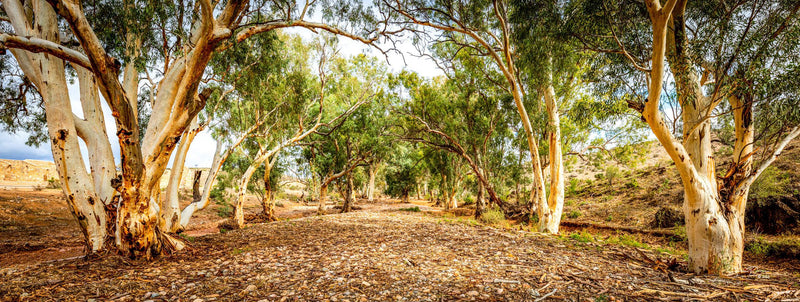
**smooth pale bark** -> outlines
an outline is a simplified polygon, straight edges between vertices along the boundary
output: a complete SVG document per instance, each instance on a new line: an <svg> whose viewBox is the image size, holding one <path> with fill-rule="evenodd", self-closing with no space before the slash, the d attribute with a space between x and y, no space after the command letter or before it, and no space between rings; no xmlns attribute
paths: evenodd
<svg viewBox="0 0 800 302"><path fill-rule="evenodd" d="M658 0L650 0L646 2L652 24L653 33L652 62L648 87L648 98L642 109L642 115L659 141L675 163L681 177L685 191L684 209L689 247L689 269L699 273L707 271L713 273L735 273L741 270L741 245L744 226L739 218L729 217L726 213L732 213L720 206L712 158L694 158L711 154L710 146L705 144L704 140L709 139L706 130L705 120L697 117L704 117L702 110L709 110L709 106L693 111L684 109L684 121L690 121L689 125L684 126L685 143L681 144L673 136L663 119L658 108L663 85L664 66L667 43L667 32L676 0L670 0L662 7ZM689 73L682 64L681 60L675 60L676 82L683 82L683 89L688 88ZM683 102L705 102L704 98L683 90L682 94Z"/></svg>
<svg viewBox="0 0 800 302"><path fill-rule="evenodd" d="M262 148L257 155L240 180L239 192L236 205L234 209L234 219L239 227L244 227L244 201L249 181L256 168L270 159L276 157L278 153L288 146L291 146L299 142L309 135L317 130L322 124L320 121L322 115L320 111L315 125L303 133L302 129L292 137L279 143L278 145L271 149Z"/></svg>
<svg viewBox="0 0 800 302"><path fill-rule="evenodd" d="M166 190L166 194L161 207L162 229L171 233L177 232L181 230L180 217L181 213L179 195L182 180L185 173L185 159L192 142L198 133L202 130L197 117L195 117L186 133L178 145L172 167L170 176Z"/></svg>
<svg viewBox="0 0 800 302"><path fill-rule="evenodd" d="M93 181L96 194L101 201L107 205L111 203L115 193L110 181L116 176L116 172L113 154L106 130L96 82L90 71L83 68L76 68L75 71L79 80L81 97L80 100L83 112L84 119L76 119L76 124L78 135L86 144L88 150L92 150L92 152L88 152L90 166L90 170Z"/></svg>
<svg viewBox="0 0 800 302"><path fill-rule="evenodd" d="M113 193L97 179L93 179L85 169L85 165L80 152L78 127L83 126L81 133L91 144L106 139L105 132L93 132L100 121L94 120L103 113L87 98L84 112L91 121L77 119L72 112L67 86L64 61L58 57L23 51L11 50L26 76L35 84L43 99L48 130L54 161L61 180L62 189L67 197L68 208L77 220L84 237L85 243L89 251L94 252L103 250L108 234L105 202L111 202ZM55 13L50 5L44 1L32 1L30 8L35 17L32 24L28 21L21 3L17 0L3 1L3 7L16 33L54 44L60 43L58 32L58 22ZM81 97L91 97L93 93L89 89L94 83L88 79L84 70L79 70L82 92ZM103 165L105 157L94 156L89 159L93 169L97 171L94 175L100 177L107 175L99 166ZM99 184L100 189L104 191L104 198L99 197L94 184ZM113 162L109 168L113 169Z"/></svg>
<svg viewBox="0 0 800 302"><path fill-rule="evenodd" d="M222 152L223 146L222 141L218 141L215 150L210 171L205 181L202 194L200 199L191 203L184 208L180 215L180 225L181 229L185 229L188 225L192 216L195 212L206 208L210 202L210 193L214 183L221 170L222 166L231 153L248 137L260 126L263 124L263 120L259 120L238 137L224 152Z"/></svg>
<svg viewBox="0 0 800 302"><path fill-rule="evenodd" d="M554 89L552 85L548 85L542 90L548 115L548 125L549 129L548 133L550 172L550 195L548 196L547 203L538 205L539 221L539 231L554 234L558 233L564 202L564 169L562 155L560 123L558 108L555 97ZM541 198L537 201L541 202Z"/></svg>

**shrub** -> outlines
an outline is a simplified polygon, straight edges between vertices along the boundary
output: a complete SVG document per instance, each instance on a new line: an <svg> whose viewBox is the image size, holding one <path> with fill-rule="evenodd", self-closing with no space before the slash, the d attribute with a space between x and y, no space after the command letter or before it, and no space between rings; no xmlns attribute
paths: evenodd
<svg viewBox="0 0 800 302"><path fill-rule="evenodd" d="M631 189L635 189L639 188L639 184L636 178L632 178L630 181L625 184L626 188Z"/></svg>
<svg viewBox="0 0 800 302"><path fill-rule="evenodd" d="M566 214L567 218L573 219L577 218L581 216L581 214L580 212L576 210L572 210L567 215Z"/></svg>
<svg viewBox="0 0 800 302"><path fill-rule="evenodd" d="M48 183L46 187L49 189L61 189L61 184L58 178L51 178L47 180Z"/></svg>
<svg viewBox="0 0 800 302"><path fill-rule="evenodd" d="M475 199L471 195L467 195L463 200L462 206L470 205L475 203Z"/></svg>
<svg viewBox="0 0 800 302"><path fill-rule="evenodd" d="M415 207L404 208L398 209L401 211L415 212L419 212L421 211L419 207L417 206L413 206Z"/></svg>
<svg viewBox="0 0 800 302"><path fill-rule="evenodd" d="M613 186L614 185L614 181L618 179L622 176L622 174L620 170L617 166L611 165L606 168L605 175L605 177L608 181L609 186Z"/></svg>
<svg viewBox="0 0 800 302"><path fill-rule="evenodd" d="M779 171L776 167L771 166L767 168L753 184L750 191L750 197L760 200L773 196L781 196L789 194L790 180L788 173Z"/></svg>
<svg viewBox="0 0 800 302"><path fill-rule="evenodd" d="M572 196L577 194L579 189L580 181L579 179L573 178L574 179L570 179L568 187L566 189L566 195L568 196Z"/></svg>
<svg viewBox="0 0 800 302"><path fill-rule="evenodd" d="M489 224L495 224L501 222L505 220L505 215L499 208L495 207L496 208L489 209L482 213L479 219L484 223Z"/></svg>
<svg viewBox="0 0 800 302"><path fill-rule="evenodd" d="M577 233L571 233L569 236L570 238L579 242L586 243L595 241L595 239L593 235L585 230L581 231L583 232Z"/></svg>

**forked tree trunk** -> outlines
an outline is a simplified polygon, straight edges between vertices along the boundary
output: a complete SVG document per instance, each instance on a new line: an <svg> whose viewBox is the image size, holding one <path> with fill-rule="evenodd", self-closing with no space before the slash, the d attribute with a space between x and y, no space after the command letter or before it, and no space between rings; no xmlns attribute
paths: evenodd
<svg viewBox="0 0 800 302"><path fill-rule="evenodd" d="M105 209L106 203L112 204L114 194L110 187L110 177L116 173L112 157L109 161L110 146L103 148L102 144L108 145L99 104L94 79L84 67L75 66L81 86L81 103L84 110L84 119L79 119L72 113L66 80L65 62L55 56L29 52L12 48L11 51L25 75L37 88L42 97L54 161L61 181L61 187L67 198L67 206L78 222L88 251L97 252L104 248L110 227L107 214ZM57 16L50 5L44 1L32 1L30 7L25 7L17 0L3 1L3 8L15 32L20 36L33 37L60 44ZM93 171L92 176L87 172L80 151L79 136L90 146L98 149L90 149L90 162ZM34 16L33 20L28 20L27 13Z"/></svg>
<svg viewBox="0 0 800 302"><path fill-rule="evenodd" d="M677 1L670 0L662 7L659 0L648 0L646 4L649 12L653 30L652 60L647 100L640 108L643 117L675 163L681 177L685 192L684 210L689 248L689 269L698 273L706 272L726 274L740 271L744 227L741 213L725 206L719 196L716 181L716 176L710 143L710 134L708 122L704 117L710 112L712 101L701 94L694 84L694 79L686 61L680 58L686 54L672 53L676 80L679 85L679 97L684 109L684 144L680 144L672 135L659 111L659 102L662 91L668 35L668 25L673 18L672 13ZM686 49L682 47L673 47L676 44L683 46L682 42L673 40L670 51ZM676 9L682 13L674 17L682 19L685 2Z"/></svg>
<svg viewBox="0 0 800 302"><path fill-rule="evenodd" d="M204 184L203 191L200 199L193 202L186 206L182 211L180 215L180 228L185 229L194 213L207 207L210 202L210 193L214 183L222 168L222 166L230 154L253 132L264 122L261 120L253 125L238 137L237 140L232 143L225 152L222 152L223 146L222 141L217 142L210 170Z"/></svg>
<svg viewBox="0 0 800 302"><path fill-rule="evenodd" d="M552 85L547 85L542 91L545 101L548 117L548 130L550 173L550 193L546 204L541 204L542 199L537 200L541 203L538 205L539 221L539 231L554 234L558 233L561 218L563 210L564 196L564 170L562 156L560 122L558 107L556 102L554 90Z"/></svg>
<svg viewBox="0 0 800 302"><path fill-rule="evenodd" d="M251 164L246 170L242 176L239 181L239 191L237 195L237 202L235 206L234 213L234 221L239 228L244 227L244 204L246 196L247 191L247 187L252 176L257 168L261 164Z"/></svg>

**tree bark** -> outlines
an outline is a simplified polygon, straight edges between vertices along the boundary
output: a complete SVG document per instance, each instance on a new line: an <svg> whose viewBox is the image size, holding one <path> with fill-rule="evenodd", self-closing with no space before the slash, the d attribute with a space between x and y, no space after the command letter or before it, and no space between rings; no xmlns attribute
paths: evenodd
<svg viewBox="0 0 800 302"><path fill-rule="evenodd" d="M109 164L107 151L111 148L91 150L90 163L95 170L92 176L87 172L80 152L79 136L83 136L88 147L107 140L104 129L96 129L102 121L102 114L95 105L99 105L98 99L88 99L96 95L94 80L83 67L76 66L81 86L82 103L86 120L76 118L72 112L66 80L65 63L58 57L12 49L12 53L28 79L35 84L42 97L54 161L60 177L63 191L67 197L68 208L76 219L83 234L87 250L91 252L98 252L104 248L108 235L108 217L105 209L106 203L112 204L113 192L110 188L110 176L115 173L112 158L108 167L103 168L99 166ZM44 1L33 1L30 8L35 19L27 20L25 9L18 0L3 1L3 7L16 33L20 35L34 37L50 43L60 44L57 16L51 6ZM104 183L103 179L108 179L109 183Z"/></svg>
<svg viewBox="0 0 800 302"><path fill-rule="evenodd" d="M368 181L367 200L371 202L374 201L375 187L375 180L377 165L368 165Z"/></svg>
<svg viewBox="0 0 800 302"><path fill-rule="evenodd" d="M327 202L328 194L328 184L327 182L323 182L320 186L319 193L319 200L318 215L324 215L325 213L325 206Z"/></svg>
<svg viewBox="0 0 800 302"><path fill-rule="evenodd" d="M562 157L560 121L558 109L552 84L548 84L542 91L545 101L548 117L548 125L549 129L548 133L550 170L550 193L546 204L538 204L539 222L539 231L553 234L557 234L563 210L564 198L564 169ZM539 198L539 202L543 201Z"/></svg>
<svg viewBox="0 0 800 302"><path fill-rule="evenodd" d="M261 202L263 213L262 211L262 216L264 220L269 222L278 220L275 216L274 209L274 194L272 186L270 177L272 166L274 161L271 162L265 165L264 186L264 194Z"/></svg>
<svg viewBox="0 0 800 302"><path fill-rule="evenodd" d="M482 182L478 182L478 190L476 198L476 207L474 215L475 219L479 219L482 214L483 214L485 210L484 191L484 187Z"/></svg>
<svg viewBox="0 0 800 302"><path fill-rule="evenodd" d="M347 173L346 178L346 182L344 195L343 197L344 201L342 206L341 213L346 213L352 211L352 207L351 206L353 202L353 188L352 173Z"/></svg>
<svg viewBox="0 0 800 302"><path fill-rule="evenodd" d="M173 233L177 232L181 230L180 217L181 211L179 193L185 169L185 159L192 142L201 129L196 116L191 124L189 129L180 142L177 148L171 171L170 176L166 190L166 195L161 207L162 229L168 232Z"/></svg>

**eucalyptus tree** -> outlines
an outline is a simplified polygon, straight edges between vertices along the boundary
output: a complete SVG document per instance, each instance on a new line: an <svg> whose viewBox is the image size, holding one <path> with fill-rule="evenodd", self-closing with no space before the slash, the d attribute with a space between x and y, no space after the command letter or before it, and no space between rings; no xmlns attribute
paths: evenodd
<svg viewBox="0 0 800 302"><path fill-rule="evenodd" d="M591 36L609 38L587 40L593 49L600 51L616 53L617 59L627 61L627 69L643 71L645 81L633 87L646 87L647 95L641 97L639 89L618 89L612 95L627 97L630 107L639 112L676 165L684 186L684 207L689 245L690 269L696 272L735 273L741 271L744 231L744 216L749 188L753 182L780 154L788 143L800 135L799 84L797 79L798 43L800 3L780 1L742 1L735 3L716 1L691 2L680 0L659 1L649 0L643 8L640 3L623 1L612 6L603 6L591 1L576 1L576 6L583 17L580 24ZM723 116L733 115L734 142L732 162L725 173L718 173L711 140L716 131L714 121L725 123ZM678 103L681 110L681 136L674 135L660 110L667 64L674 78ZM650 39L652 43L642 42L643 37ZM622 81L631 82L630 77Z"/></svg>
<svg viewBox="0 0 800 302"><path fill-rule="evenodd" d="M244 140L263 128L265 122L280 119L279 114L295 105L282 96L294 88L286 84L286 79L304 71L289 62L293 56L302 56L301 48L283 45L291 42L289 37L269 33L253 37L215 54L210 63L211 71L207 77L208 87L215 88L207 101L207 105L198 117L194 119L178 145L173 161L171 173L161 211L164 231L176 232L185 228L194 212L207 206L211 188L222 166L230 153L241 144ZM180 211L178 191L182 177L186 154L196 134L207 126L211 128L213 136L217 137L217 146L202 195ZM223 150L223 144L227 139L232 143Z"/></svg>
<svg viewBox="0 0 800 302"><path fill-rule="evenodd" d="M532 204L545 205L539 208L555 208L548 205L563 203L563 179L560 159L561 155L560 144L552 144L551 157L559 162L550 165L555 168L550 180L551 186L556 189L547 200L543 168L539 153L539 144L537 135L525 104L527 89L516 62L518 57L517 48L512 39L512 30L509 18L509 4L505 1L420 1L416 0L396 1L384 1L383 5L399 16L398 21L404 27L423 36L431 36L419 28L426 28L443 32L434 39L434 43L452 43L463 49L473 49L476 53L488 58L494 63L492 67L503 76L504 81L496 84L512 96L525 133L531 158L533 177ZM552 114L548 115L552 132L556 137L560 132L556 106L550 106ZM557 232L557 229L549 228L543 231Z"/></svg>
<svg viewBox="0 0 800 302"><path fill-rule="evenodd" d="M491 168L500 168L489 164L498 163L494 158L502 158L506 156L505 147L510 144L511 126L512 99L504 90L500 89L480 71L485 67L485 58L472 56L465 52L456 55L455 63L447 74L448 78L436 78L429 81L423 80L414 73L402 72L398 77L399 82L411 97L394 110L406 118L396 126L395 136L402 140L420 143L451 153L465 161L478 181L478 194L482 195L484 189L488 194L490 203L498 204L511 215L515 212L512 206L501 199L494 189L499 184L491 179L497 174L503 174ZM475 214L478 218L484 209L482 198L477 205Z"/></svg>
<svg viewBox="0 0 800 302"><path fill-rule="evenodd" d="M301 6L294 2L201 1L186 3L119 1L82 3L74 0L31 1L3 0L4 22L11 28L0 33L0 45L11 50L17 65L42 98L52 150L69 206L84 233L89 251L98 251L110 245L131 258L151 258L182 247L182 243L159 229L159 181L180 138L204 106L212 90L202 89L201 80L214 53L257 34L288 27L303 27L347 36L365 43L372 43L386 30L364 5L347 5L326 2L322 12L324 20L348 20L337 24L306 21L307 13L318 8L313 1ZM153 86L150 103L152 110L146 129L140 129L137 105L139 79L157 69L158 73ZM104 121L100 110L101 95L111 109L121 153L119 174L117 174L109 142L104 133ZM67 72L74 69L82 88L80 101L84 112L83 118L76 117L71 110L67 90ZM87 143L91 172L87 172L80 154L79 139ZM160 67L145 65L149 58Z"/></svg>
<svg viewBox="0 0 800 302"><path fill-rule="evenodd" d="M410 194L416 190L419 190L418 182L421 173L425 166L423 155L420 149L414 148L410 145L402 144L397 144L387 161L387 166L385 174L385 178L386 186L385 191L388 195L401 198L403 202L408 202Z"/></svg>
<svg viewBox="0 0 800 302"><path fill-rule="evenodd" d="M350 58L340 58L333 61L328 74L330 80L325 82L324 88L329 102L343 108L351 107L349 116L336 123L331 123L321 128L309 139L310 143L305 146L303 153L313 172L319 180L319 212L323 214L330 185L337 180L344 191L342 212L350 211L354 196L353 177L353 170L360 166L367 166L370 161L379 161L388 148L387 140L381 134L384 128L381 122L389 116L385 109L386 97L386 67L375 58L361 54Z"/></svg>
<svg viewBox="0 0 800 302"><path fill-rule="evenodd" d="M291 59L292 66L297 69L293 76L286 77L287 82L285 90L280 91L276 90L274 95L268 96L277 100L288 100L286 108L291 110L276 118L274 123L262 134L262 138L258 140L258 151L254 156L250 165L240 178L238 196L235 208L234 220L240 228L244 223L244 202L249 181L256 169L263 164L265 168L265 185L269 183L269 177L280 152L284 149L297 144L319 130L323 126L343 123L362 105L367 101L367 93L363 91L359 98L345 106L330 94L337 95L337 85L329 83L341 81L338 77L346 73L335 70L331 75L330 69L340 68L341 60L337 60L337 51L334 37L325 37L318 40L315 44L318 77L316 81L316 89L310 89L312 80L308 78L312 70L307 64L312 58L308 55L310 51L297 51L302 54ZM269 219L275 219L269 204L271 200L262 198L262 205L265 217ZM291 47L295 49L303 49L303 41L296 39ZM326 112L325 108L331 108L334 112L328 120L323 122ZM263 89L263 85L255 85L251 88L258 92ZM264 196L270 197L273 192L265 192ZM271 186L265 186L267 190ZM332 103L327 106L326 102Z"/></svg>

